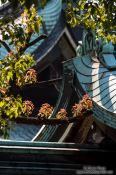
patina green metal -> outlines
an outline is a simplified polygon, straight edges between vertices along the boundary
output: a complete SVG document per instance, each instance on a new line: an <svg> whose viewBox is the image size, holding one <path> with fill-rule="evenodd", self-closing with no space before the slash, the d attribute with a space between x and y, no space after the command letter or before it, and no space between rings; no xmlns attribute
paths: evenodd
<svg viewBox="0 0 116 175"><path fill-rule="evenodd" d="M90 31L84 31L83 40L82 44L78 47L77 52L77 57L72 59L72 61L74 65L75 75L76 75L78 84L76 88L80 97L85 93L88 93L93 100L93 104L94 106L93 111L95 115L96 119L112 128L116 129L116 105L115 107L116 101L116 63L115 52L116 54L115 46L110 42L111 43L106 43L102 42L99 40L95 40L95 36L92 31L88 30ZM80 51L81 48L81 53Z"/></svg>
<svg viewBox="0 0 116 175"><path fill-rule="evenodd" d="M0 174L3 175L36 175L40 174L44 175L48 174L51 175L55 174L56 175L60 174L63 175L67 173L70 175L77 174L78 170L83 170L84 167L94 167L98 166L98 162L100 167L104 167L113 171L114 171L115 167L115 162L113 161L113 157L114 159L116 154L115 148L111 147L110 148L110 149L106 147L100 147L97 145L81 145L73 143L63 143L65 144L57 143L46 143L42 142L38 143L37 142L33 143L29 142L14 142L9 141L5 142L0 142Z"/></svg>
<svg viewBox="0 0 116 175"><path fill-rule="evenodd" d="M58 111L62 108L67 109L68 105L69 102L71 97L72 92L73 88L72 90L73 78L74 74L72 64L68 64L68 68L67 69L67 65L65 61L64 67L62 84L61 87L59 97L55 106L55 108L52 115L51 114L51 118L55 118ZM54 126L43 126L43 128L41 132L39 131L35 137L34 139L33 137L33 141L36 140L41 141L45 141L49 140L53 138L53 135L55 135L56 131L59 132L56 130L59 130L60 135L64 134L61 132L60 126L56 126L58 125ZM66 126L65 127L66 129ZM62 130L63 132L63 129Z"/></svg>

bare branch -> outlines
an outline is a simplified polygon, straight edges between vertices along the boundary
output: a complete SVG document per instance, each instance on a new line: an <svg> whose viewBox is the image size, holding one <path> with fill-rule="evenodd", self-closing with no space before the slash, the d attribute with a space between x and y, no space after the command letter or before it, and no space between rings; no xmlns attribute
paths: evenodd
<svg viewBox="0 0 116 175"><path fill-rule="evenodd" d="M85 117L88 117L93 114L92 111L87 111L87 112L82 115L84 116L76 117L71 117L64 119L51 118L49 119L40 119L36 117L26 117L14 119L11 120L14 120L18 123L24 123L29 124L42 125L40 124L49 125L55 125L64 124L73 123L81 120Z"/></svg>
<svg viewBox="0 0 116 175"><path fill-rule="evenodd" d="M47 38L47 35L45 34L40 35L38 38L37 38L31 42L29 44L28 40L27 43L25 47L20 49L19 52L22 54L31 46L43 39Z"/></svg>
<svg viewBox="0 0 116 175"><path fill-rule="evenodd" d="M7 52L11 52L11 49L10 48L5 41L0 40L0 42L4 47L7 51Z"/></svg>
<svg viewBox="0 0 116 175"><path fill-rule="evenodd" d="M47 35L45 34L43 34L41 35L33 41L28 44L26 49L31 46L43 39L47 38Z"/></svg>

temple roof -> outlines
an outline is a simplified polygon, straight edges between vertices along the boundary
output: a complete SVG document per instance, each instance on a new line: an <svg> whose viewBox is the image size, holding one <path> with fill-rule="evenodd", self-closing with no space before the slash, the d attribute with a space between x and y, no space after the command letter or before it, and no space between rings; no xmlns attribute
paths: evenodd
<svg viewBox="0 0 116 175"><path fill-rule="evenodd" d="M97 56L96 57L92 57L88 55L84 56L77 57L73 59L73 63L75 68L76 74L81 85L84 91L89 94L95 104L96 107L95 112L98 118L103 121L110 126L116 128L116 71L115 69L111 70L110 70L102 64ZM112 62L112 58L114 58L115 56L112 52L113 57L110 56L110 53L109 56L110 62Z"/></svg>
<svg viewBox="0 0 116 175"><path fill-rule="evenodd" d="M92 99L100 105L106 108L106 109L116 113L116 75L116 71L110 71L106 68L100 64L99 60L96 58L92 58L88 56L84 56L76 59L74 59L74 64L77 71L78 78L85 91L92 97Z"/></svg>

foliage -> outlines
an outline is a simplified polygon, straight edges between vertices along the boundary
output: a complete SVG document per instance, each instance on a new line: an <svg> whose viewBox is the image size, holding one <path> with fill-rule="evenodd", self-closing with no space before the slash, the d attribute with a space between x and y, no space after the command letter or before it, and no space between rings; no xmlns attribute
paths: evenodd
<svg viewBox="0 0 116 175"><path fill-rule="evenodd" d="M63 109L59 109L61 110L57 113L56 118L58 119L62 119L60 120L65 119L67 119L67 114L66 110L62 108Z"/></svg>
<svg viewBox="0 0 116 175"><path fill-rule="evenodd" d="M45 117L45 119L49 117L52 113L53 112L53 108L50 104L46 103L42 104L42 105L39 110L38 115L38 117L42 119L43 118L44 119Z"/></svg>
<svg viewBox="0 0 116 175"><path fill-rule="evenodd" d="M2 60L0 62L0 87L5 88L7 89L5 90L8 90L10 86L10 82L13 81L14 77L15 74L15 84L19 86L21 86L25 81L26 83L28 79L29 81L29 76L27 79L28 73L26 73L27 69L28 69L33 65L34 61L32 56L30 55L24 55L26 54L23 55L16 59L16 57L15 56L11 57L13 56L8 56ZM25 73L26 75L24 78Z"/></svg>
<svg viewBox="0 0 116 175"><path fill-rule="evenodd" d="M115 33L116 29L116 2L112 0L111 1L107 0L85 0L87 1L83 0L75 1L76 0L68 1L70 0L65 0L67 3L66 14L66 18L69 24L73 27L77 25L81 25L85 27L86 28L90 28L94 30L96 32L97 36L99 36L103 38L105 37L107 40L107 41L111 41L115 43L116 43L116 37Z"/></svg>
<svg viewBox="0 0 116 175"><path fill-rule="evenodd" d="M91 111L93 107L92 101L90 97L89 98L88 94L85 94L82 99L79 103L75 103L72 108L72 113L73 117L71 117L71 119L76 118L74 117L81 119L83 116L87 111ZM50 104L46 103L44 105L43 103L39 110L38 115L39 119L48 119L50 115L51 115L53 111L53 107ZM67 111L63 108L61 108L56 115L56 119L62 120L66 120L68 121L70 120L70 116L68 119L67 115L68 115Z"/></svg>
<svg viewBox="0 0 116 175"><path fill-rule="evenodd" d="M28 83L35 83L37 80L37 75L36 71L31 67L35 64L34 60L33 55L29 54L25 54L26 49L31 46L31 44L35 42L31 40L32 36L35 32L39 34L39 30L42 23L42 20L40 16L38 16L36 9L34 5L36 5L38 1L36 0L32 1L22 0L10 0L8 1L17 5L20 3L21 6L23 6L23 12L20 19L15 20L13 16L4 16L0 18L0 44L5 47L8 52L5 58L0 61L0 118L0 128L5 137L7 134L7 130L5 129L9 129L10 122L13 118L17 118L23 115L30 116L34 110L34 106L32 102L28 100L23 101L21 96L19 95L20 90L22 86ZM48 119L50 115L51 115L53 111L53 107L47 103L46 103L41 106L38 112L38 118L44 120ZM90 98L86 98L82 100L81 103L82 110L81 111L79 105L76 104L76 108L74 108L73 113L77 115L81 112L83 113L83 110L88 110L91 105ZM60 120L67 119L67 113L65 109L62 109L57 113L56 118ZM46 0L40 2L42 8L46 4ZM71 4L68 4L70 8L68 12L72 9ZM6 0L2 0L3 4ZM70 23L70 20L67 21ZM74 14L74 8L73 11Z"/></svg>
<svg viewBox="0 0 116 175"><path fill-rule="evenodd" d="M85 94L79 104L76 103L72 108L72 112L74 117L82 117L84 113L88 110L91 110L93 107L92 101L90 97L86 94L86 96Z"/></svg>
<svg viewBox="0 0 116 175"><path fill-rule="evenodd" d="M29 9L34 3L35 7L38 7L38 5L42 7L43 8L49 0L38 0L40 1L36 0L1 0L2 5L3 4L7 2L13 3L11 4L15 7L18 6L19 3Z"/></svg>
<svg viewBox="0 0 116 175"><path fill-rule="evenodd" d="M3 45L8 52L8 53L4 59L0 60L0 114L0 122L1 130L3 130L9 125L9 121L13 118L21 117L23 114L27 115L31 114L33 108L34 108L33 104L29 101L25 101L23 102L22 98L19 94L20 88L27 83L32 83L37 81L37 75L35 70L31 68L34 64L35 62L33 56L30 54L25 54L26 49L30 46L31 40L32 35L35 33L39 33L39 31L41 24L42 20L40 16L38 16L37 12L33 4L31 4L30 8L27 8L26 4L23 4L27 1L23 1L19 0L18 2L21 2L21 5L24 5L25 7L21 17L16 20L10 16L6 18L4 16L0 18L0 40L1 46Z"/></svg>
<svg viewBox="0 0 116 175"><path fill-rule="evenodd" d="M30 83L37 82L37 72L33 69L29 69L26 73L25 78L24 76L24 80L26 83Z"/></svg>
<svg viewBox="0 0 116 175"><path fill-rule="evenodd" d="M27 100L23 102L23 110L24 114L28 116L31 115L34 109L34 103L33 105L32 101Z"/></svg>
<svg viewBox="0 0 116 175"><path fill-rule="evenodd" d="M1 118L7 118L8 115L9 119L16 118L22 114L22 100L20 96L14 97L13 95L11 96L7 97L9 96L7 96L3 98L2 99L0 102L0 112Z"/></svg>

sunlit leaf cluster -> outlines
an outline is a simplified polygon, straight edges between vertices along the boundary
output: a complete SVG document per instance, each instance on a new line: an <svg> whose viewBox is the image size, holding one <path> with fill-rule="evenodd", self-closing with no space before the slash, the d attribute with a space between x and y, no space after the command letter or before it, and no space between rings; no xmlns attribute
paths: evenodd
<svg viewBox="0 0 116 175"><path fill-rule="evenodd" d="M75 104L72 108L72 112L74 117L82 117L83 115L87 110L91 110L93 107L92 101L90 97L87 95L89 94L85 94L82 99L79 103L75 103Z"/></svg>
<svg viewBox="0 0 116 175"><path fill-rule="evenodd" d="M3 98L0 102L0 114L5 116L4 117L4 118L8 118L9 116L9 119L16 118L20 116L21 116L22 112L22 100L20 96L15 97L13 96L7 96Z"/></svg>
<svg viewBox="0 0 116 175"><path fill-rule="evenodd" d="M33 5L29 10L27 9L25 9L20 18L19 18L15 20L11 17L5 18L4 20L4 17L0 19L0 28L1 40L6 41L9 43L9 44L10 49L12 45L12 47L15 52L19 52L20 50L21 49L26 47L30 41L33 34L35 33L39 33L39 31L41 24L42 20L40 16L39 17L36 10Z"/></svg>
<svg viewBox="0 0 116 175"><path fill-rule="evenodd" d="M25 53L26 49L30 46L31 40L31 38L34 33L38 33L39 35L39 31L41 24L41 18L38 14L33 4L29 9L25 7L21 17L16 20L10 16L6 17L6 16L1 17L0 22L0 42L1 46L5 48L7 50L8 54L1 60L0 61L0 129L4 131L3 133L5 133L5 127L8 127L8 123L14 118L20 117L26 113L28 111L25 111L25 106L21 96L19 92L21 87L27 83L32 83L37 81L37 75L35 70L31 68L34 64L35 62L33 56L33 55ZM25 5L25 1L21 1L21 5Z"/></svg>
<svg viewBox="0 0 116 175"><path fill-rule="evenodd" d="M33 65L34 61L33 57L30 55L24 55L20 56L17 60L14 56L14 59L13 57L9 57L9 56L4 59L0 61L0 87L8 89L9 87L10 80L13 80L15 74L15 81L16 85L20 86L24 84L25 79L24 75L26 75L26 73L27 69L28 69Z"/></svg>
<svg viewBox="0 0 116 175"><path fill-rule="evenodd" d="M56 118L58 119L62 119L60 120L65 119L66 121L67 117L67 113L65 109L64 108L60 109L61 110L57 113Z"/></svg>
<svg viewBox="0 0 116 175"><path fill-rule="evenodd" d="M49 117L52 113L53 112L53 108L50 104L46 103L45 103L43 104L42 104L41 108L40 108L38 113L38 117L42 119L43 118L44 119L45 117L45 119Z"/></svg>
<svg viewBox="0 0 116 175"><path fill-rule="evenodd" d="M73 27L77 26L75 25L80 25L84 27L85 28L90 28L94 30L99 37L105 38L109 41L114 41L112 42L116 43L116 34L115 36L116 28L116 2L112 0L113 1L103 0L82 0L76 1L72 0L72 1L67 0L66 17L67 20L69 24Z"/></svg>

